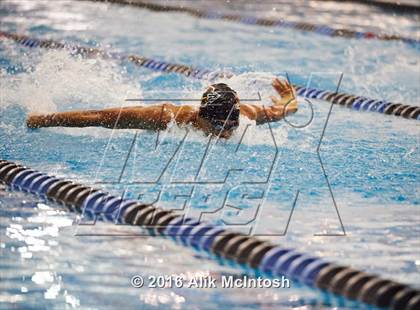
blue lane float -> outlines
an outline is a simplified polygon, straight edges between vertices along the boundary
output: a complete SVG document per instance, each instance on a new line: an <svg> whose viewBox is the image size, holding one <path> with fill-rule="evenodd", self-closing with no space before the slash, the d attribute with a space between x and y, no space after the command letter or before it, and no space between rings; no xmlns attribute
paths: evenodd
<svg viewBox="0 0 420 310"><path fill-rule="evenodd" d="M22 35L0 31L0 39L10 39L27 47L38 47L52 49L68 49L72 54L93 57L111 58L121 60L127 60L138 66L165 73L174 73L197 79L201 79L213 81L216 79L225 78L229 79L235 75L228 72L213 71L206 69L202 69L185 65L165 62L135 55L126 55L119 53L108 53L97 48L78 46L47 40L43 40L32 38ZM298 85L293 85L297 91L297 95L307 98L322 100L358 111L368 111L401 117L409 119L420 120L420 106L414 106L406 104L389 102L384 100L379 100L373 99L363 96L352 95L350 94L300 86Z"/></svg>
<svg viewBox="0 0 420 310"><path fill-rule="evenodd" d="M326 293L327 298L344 298L382 308L420 310L420 291L407 285L390 280L349 267L335 264L318 257L279 246L255 237L227 230L209 223L205 223L149 204L143 204L135 200L124 199L93 188L51 176L45 174L5 160L0 160L0 182L9 185L11 189L28 192L63 205L71 211L77 212L89 217L109 222L138 226L144 228L152 235L169 237L177 242L200 251L206 251L218 258L233 262L241 266L253 269L269 277L278 277L285 276L302 284L319 289Z"/></svg>

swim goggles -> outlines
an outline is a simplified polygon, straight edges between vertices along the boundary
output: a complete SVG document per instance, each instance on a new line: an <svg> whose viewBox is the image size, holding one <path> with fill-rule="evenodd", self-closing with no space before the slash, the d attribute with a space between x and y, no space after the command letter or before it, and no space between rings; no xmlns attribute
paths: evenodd
<svg viewBox="0 0 420 310"><path fill-rule="evenodd" d="M234 129L238 127L239 127L239 121L237 120L211 120L211 122L212 128L218 131Z"/></svg>

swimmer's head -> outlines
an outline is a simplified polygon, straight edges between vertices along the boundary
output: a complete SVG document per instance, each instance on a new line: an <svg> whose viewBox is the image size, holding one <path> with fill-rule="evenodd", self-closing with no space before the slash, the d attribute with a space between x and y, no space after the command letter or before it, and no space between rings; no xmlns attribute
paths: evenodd
<svg viewBox="0 0 420 310"><path fill-rule="evenodd" d="M203 94L199 111L199 117L209 122L213 133L230 132L239 126L239 118L240 112L239 103L239 99L236 92L227 85L223 83L218 83L210 86Z"/></svg>

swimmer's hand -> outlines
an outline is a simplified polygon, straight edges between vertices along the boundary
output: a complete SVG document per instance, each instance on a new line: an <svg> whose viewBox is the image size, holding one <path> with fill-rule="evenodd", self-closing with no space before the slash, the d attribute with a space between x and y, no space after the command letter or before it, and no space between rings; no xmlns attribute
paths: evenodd
<svg viewBox="0 0 420 310"><path fill-rule="evenodd" d="M241 104L240 109L241 114L252 120L255 120L257 124L263 124L268 122L272 122L279 121L285 117L288 114L296 112L298 108L297 105L297 99L295 89L286 81L283 82L276 78L273 81L272 86L281 97L279 98L271 95L271 99L274 105L266 106L258 104Z"/></svg>
<svg viewBox="0 0 420 310"><path fill-rule="evenodd" d="M275 107L281 108L282 106L284 114L287 114L296 112L298 108L297 101L297 97L295 89L286 81L283 82L276 78L272 81L272 86L281 97L280 98L273 96L270 97Z"/></svg>

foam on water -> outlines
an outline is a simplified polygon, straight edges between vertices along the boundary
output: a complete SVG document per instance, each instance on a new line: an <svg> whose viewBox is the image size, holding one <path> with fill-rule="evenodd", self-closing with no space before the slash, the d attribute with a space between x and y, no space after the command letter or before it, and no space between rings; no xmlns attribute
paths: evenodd
<svg viewBox="0 0 420 310"><path fill-rule="evenodd" d="M0 79L3 90L0 104L3 108L12 105L21 105L29 112L43 113L74 109L76 107L87 109L126 105L134 104L124 102L124 98L133 97L141 97L141 85L130 80L122 73L120 68L111 62L99 59L86 59L71 56L65 51L48 51L41 54L37 57L30 57L33 65L24 72L12 75L2 71Z"/></svg>

